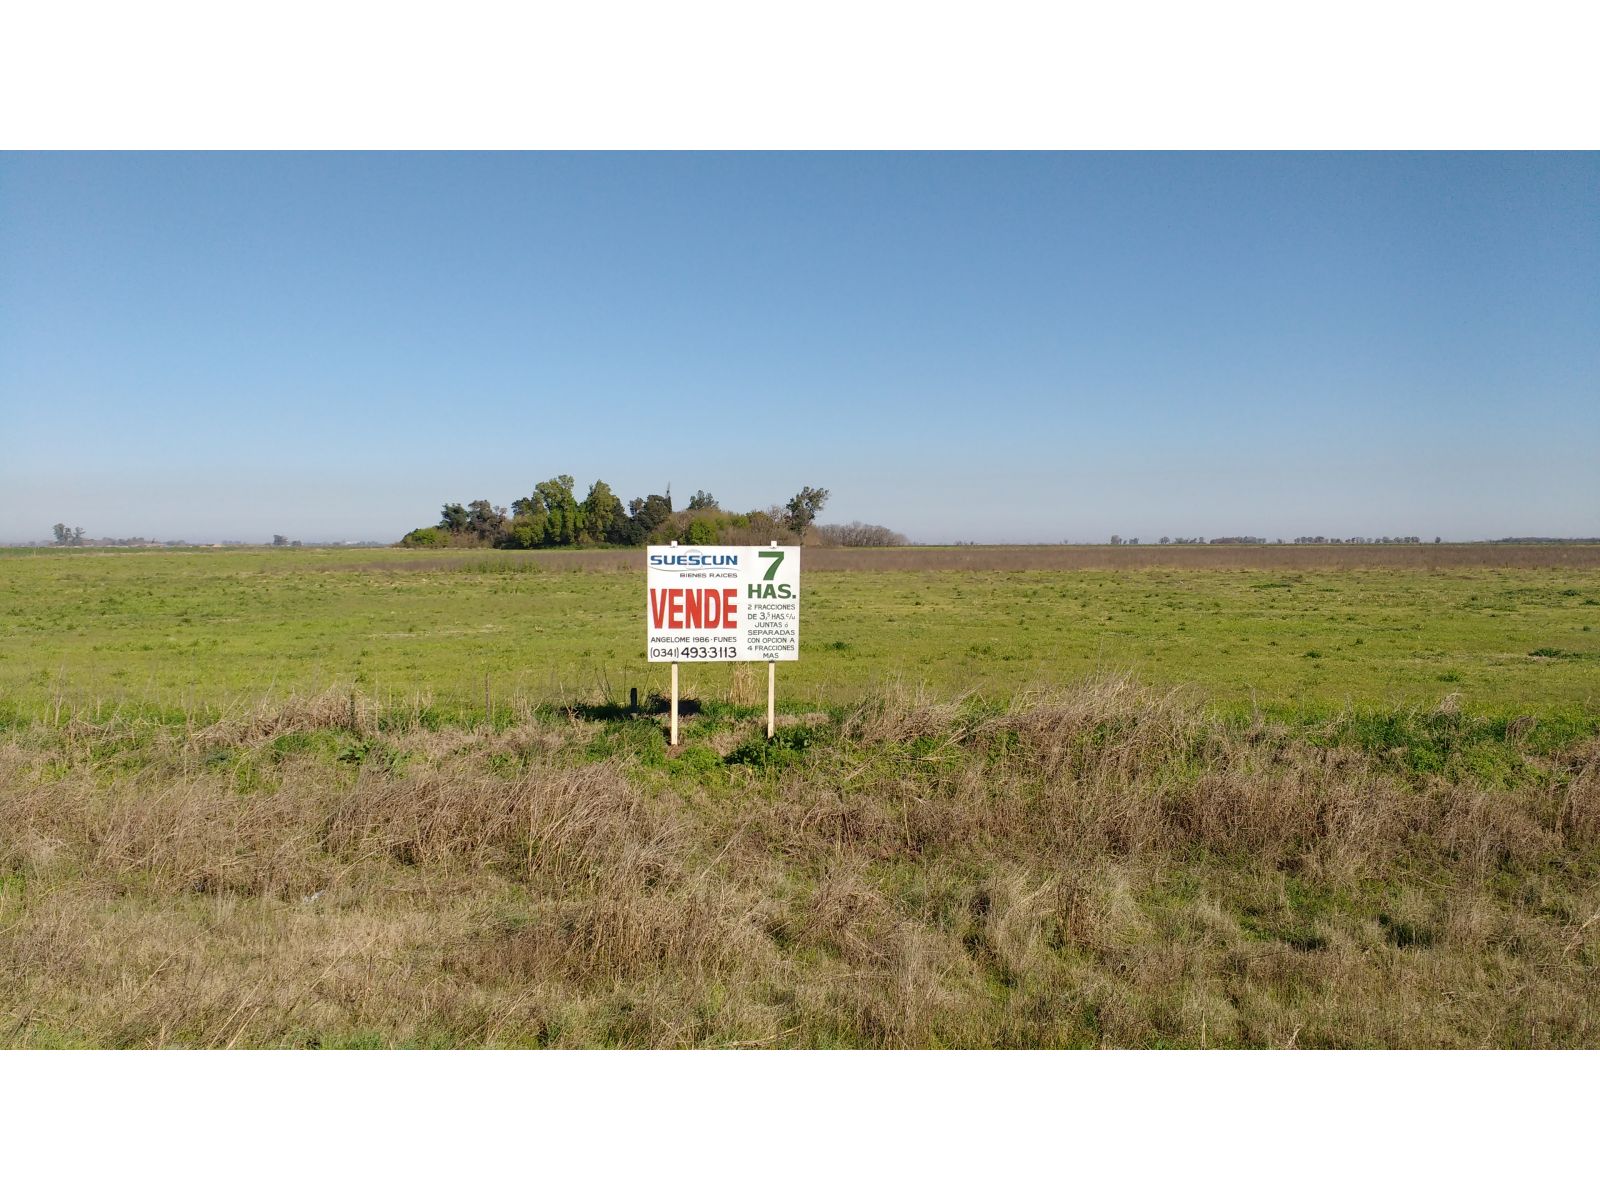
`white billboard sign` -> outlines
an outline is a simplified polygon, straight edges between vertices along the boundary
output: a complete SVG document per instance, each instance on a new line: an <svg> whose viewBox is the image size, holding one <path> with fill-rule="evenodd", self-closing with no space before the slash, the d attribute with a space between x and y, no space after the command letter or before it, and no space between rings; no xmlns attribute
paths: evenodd
<svg viewBox="0 0 1600 1200"><path fill-rule="evenodd" d="M647 550L647 656L650 662L744 661L795 661L799 655L800 547L797 546L649 546Z"/></svg>

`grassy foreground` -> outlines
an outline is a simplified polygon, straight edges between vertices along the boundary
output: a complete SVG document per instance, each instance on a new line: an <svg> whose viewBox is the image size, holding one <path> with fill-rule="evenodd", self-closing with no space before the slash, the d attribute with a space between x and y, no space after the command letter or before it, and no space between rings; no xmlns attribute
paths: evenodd
<svg viewBox="0 0 1600 1200"><path fill-rule="evenodd" d="M789 714L775 744L760 738L755 711L719 702L689 720L683 751L667 753L658 719L598 706L501 709L494 724L451 724L423 706L379 706L341 692L238 711L220 720L63 712L47 719L13 713L0 733L0 1044L8 1046L1377 1046L1600 1046L1600 742L1594 721L1491 717L1444 707L1357 711L1295 723L1207 708L1193 695L1110 678L990 705L881 694L835 709Z"/></svg>

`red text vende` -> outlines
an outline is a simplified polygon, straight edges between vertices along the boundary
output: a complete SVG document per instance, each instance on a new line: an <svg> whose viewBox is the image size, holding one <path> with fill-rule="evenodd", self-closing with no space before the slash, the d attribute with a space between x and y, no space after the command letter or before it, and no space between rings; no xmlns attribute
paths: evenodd
<svg viewBox="0 0 1600 1200"><path fill-rule="evenodd" d="M737 588L673 588L661 589L651 588L649 596L653 629L737 629Z"/></svg>

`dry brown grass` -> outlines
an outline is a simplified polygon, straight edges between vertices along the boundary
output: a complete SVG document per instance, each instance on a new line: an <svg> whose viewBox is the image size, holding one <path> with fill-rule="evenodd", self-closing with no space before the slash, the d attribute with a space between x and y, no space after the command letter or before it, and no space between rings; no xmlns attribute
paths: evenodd
<svg viewBox="0 0 1600 1200"><path fill-rule="evenodd" d="M1537 752L1517 742L1514 777L1494 783L1456 769L1417 775L1386 755L1310 731L1220 722L1194 697L1110 680L989 711L930 696L882 696L780 747L765 765L726 765L709 750L750 745L756 718L690 731L690 750L669 758L651 722L524 721L509 728L424 730L394 712L348 711L348 697L325 696L199 728L69 723L17 728L0 738L0 1041L7 1045L1246 1046L1600 1046L1600 742Z"/></svg>
<svg viewBox="0 0 1600 1200"><path fill-rule="evenodd" d="M1387 569L1402 570L1600 566L1600 544L1537 546L1457 544L1450 545L1232 546L1076 546L1072 545L806 549L806 570L939 570L943 571L1072 570L1138 570L1155 569L1291 571L1298 570Z"/></svg>
<svg viewBox="0 0 1600 1200"><path fill-rule="evenodd" d="M1003 545L948 547L806 547L806 571L889 571L1146 570L1150 569L1307 571L1357 569L1435 570L1553 567L1584 569L1600 567L1600 543L1533 545L1465 543L1433 545L1255 545L1183 546ZM484 550L465 553L398 551L364 562L326 562L309 569L324 571L638 571L641 551L610 549L508 552ZM284 569L304 569L286 561Z"/></svg>

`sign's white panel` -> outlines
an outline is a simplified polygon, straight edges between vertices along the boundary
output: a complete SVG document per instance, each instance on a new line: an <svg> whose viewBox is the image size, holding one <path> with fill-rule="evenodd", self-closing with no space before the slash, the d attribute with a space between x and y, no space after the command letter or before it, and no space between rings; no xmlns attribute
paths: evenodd
<svg viewBox="0 0 1600 1200"><path fill-rule="evenodd" d="M792 546L652 546L647 548L647 656L650 661L793 661L799 657L800 548Z"/></svg>

